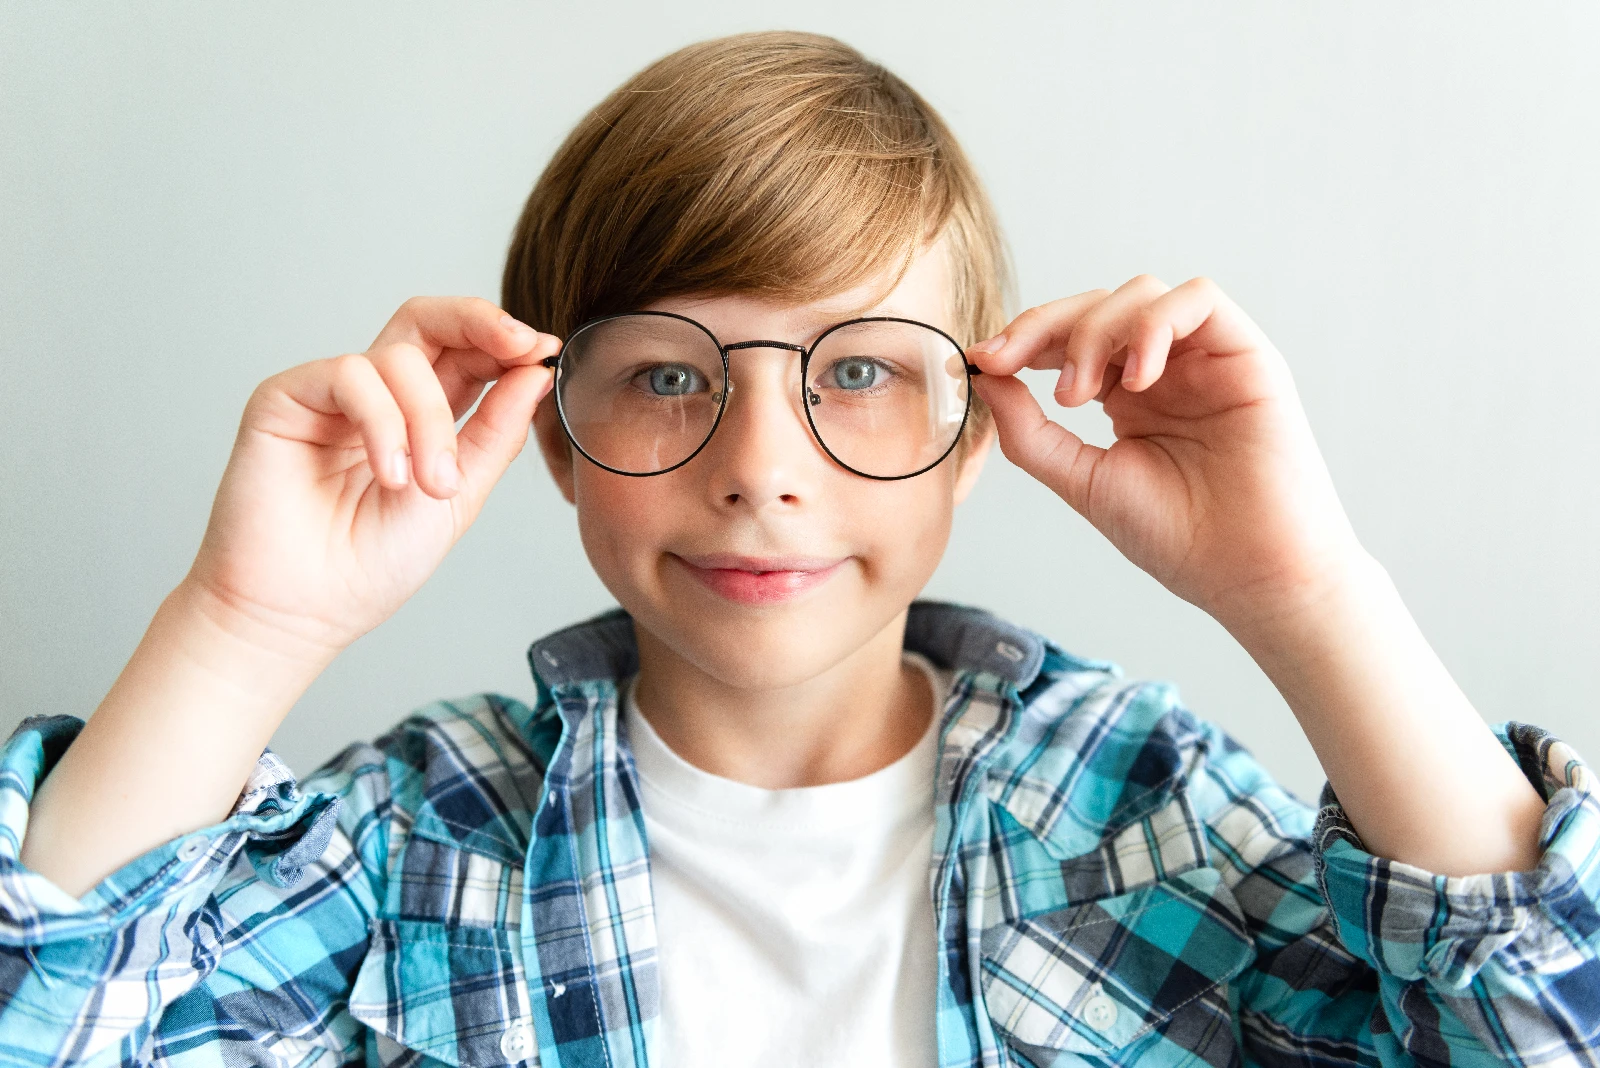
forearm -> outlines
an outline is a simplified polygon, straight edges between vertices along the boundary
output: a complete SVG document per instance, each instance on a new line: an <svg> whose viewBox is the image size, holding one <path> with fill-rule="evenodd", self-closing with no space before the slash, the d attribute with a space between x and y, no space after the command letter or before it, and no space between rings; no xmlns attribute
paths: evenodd
<svg viewBox="0 0 1600 1068"><path fill-rule="evenodd" d="M267 741L297 699L333 657L315 647L296 647L275 633L270 640L253 640L248 621L225 617L227 608L185 582L164 599L141 641L108 694L37 790L21 850L21 861L72 895L80 895L109 873L163 841L224 819L237 799Z"/></svg>
<svg viewBox="0 0 1600 1068"><path fill-rule="evenodd" d="M1353 824L1371 853L1449 876L1526 869L1536 865L1538 832L1545 804L1440 662L1403 603L1388 574L1365 555L1319 597L1229 627L1281 692L1308 738Z"/></svg>

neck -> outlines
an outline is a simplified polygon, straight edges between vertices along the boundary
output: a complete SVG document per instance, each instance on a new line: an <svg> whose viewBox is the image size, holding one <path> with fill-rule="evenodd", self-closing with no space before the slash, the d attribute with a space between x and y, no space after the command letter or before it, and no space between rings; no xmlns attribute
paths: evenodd
<svg viewBox="0 0 1600 1068"><path fill-rule="evenodd" d="M907 753L923 735L934 713L933 695L922 671L902 661L906 612L901 612L890 624L844 660L809 678L780 687L753 689L729 685L682 658L643 627L635 624L640 666L636 697L642 715L667 745L684 760L711 774L767 789L805 787L852 780L881 769Z"/></svg>

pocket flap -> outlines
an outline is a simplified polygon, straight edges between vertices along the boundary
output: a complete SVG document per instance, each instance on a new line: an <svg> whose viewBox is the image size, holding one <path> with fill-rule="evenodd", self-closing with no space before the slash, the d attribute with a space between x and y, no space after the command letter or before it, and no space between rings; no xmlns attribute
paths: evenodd
<svg viewBox="0 0 1600 1068"><path fill-rule="evenodd" d="M1238 906L1214 869L1203 868L1151 883L1131 892L1003 923L983 932L984 999L993 1022L1015 1049L1040 1067L1072 1061L1064 1053L1132 1059L1161 1048L1155 1034L1164 1035L1185 1059L1198 1050L1233 1041L1224 983L1244 969L1255 955Z"/></svg>
<svg viewBox="0 0 1600 1068"><path fill-rule="evenodd" d="M355 978L348 1009L355 1018L396 1043L459 1068L497 1068L538 1063L528 996L517 932L494 926L380 919L373 922L370 948Z"/></svg>

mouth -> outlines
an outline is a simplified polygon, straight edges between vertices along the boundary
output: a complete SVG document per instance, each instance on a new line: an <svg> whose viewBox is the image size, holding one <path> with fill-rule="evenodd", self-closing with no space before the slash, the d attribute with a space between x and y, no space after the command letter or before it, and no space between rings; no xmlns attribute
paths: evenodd
<svg viewBox="0 0 1600 1068"><path fill-rule="evenodd" d="M772 605L792 600L826 582L841 570L848 557L781 556L761 557L732 554L711 554L687 556L669 554L703 585L725 599L745 605Z"/></svg>

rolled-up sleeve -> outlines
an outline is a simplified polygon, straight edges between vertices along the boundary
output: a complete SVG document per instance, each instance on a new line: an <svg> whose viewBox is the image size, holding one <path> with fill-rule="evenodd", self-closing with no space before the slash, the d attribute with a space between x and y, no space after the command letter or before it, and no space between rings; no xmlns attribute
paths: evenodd
<svg viewBox="0 0 1600 1068"><path fill-rule="evenodd" d="M1547 803L1540 830L1538 865L1527 871L1448 877L1368 853L1330 786L1325 786L1313 834L1316 874L1344 947L1374 968L1392 1040L1409 1056L1456 1064L1468 1044L1513 1063L1594 1063L1600 1056L1600 807L1594 775L1571 748L1537 726L1504 722L1493 729Z"/></svg>
<svg viewBox="0 0 1600 1068"><path fill-rule="evenodd" d="M344 879L353 937L365 938L365 919L374 892L340 827L341 808L353 776L330 768L313 789L302 790L287 766L266 750L226 819L164 843L118 868L80 898L74 898L19 861L34 791L83 726L75 716L51 716L24 720L0 752L0 1062L23 1064L126 1064L148 1041L163 1011L213 972L240 922L217 899L245 883L262 886L282 904L310 872L315 880ZM344 859L335 877L323 858L332 843Z"/></svg>

